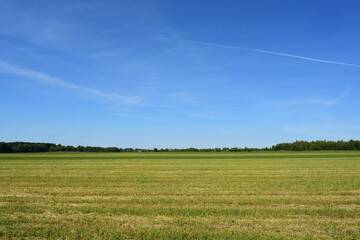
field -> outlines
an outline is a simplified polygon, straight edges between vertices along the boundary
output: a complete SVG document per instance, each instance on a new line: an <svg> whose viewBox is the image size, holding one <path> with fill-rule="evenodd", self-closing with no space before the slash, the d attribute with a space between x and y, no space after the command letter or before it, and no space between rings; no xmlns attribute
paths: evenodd
<svg viewBox="0 0 360 240"><path fill-rule="evenodd" d="M21 154L0 154L0 239L360 239L360 152L329 152L196 153L43 153Z"/></svg>

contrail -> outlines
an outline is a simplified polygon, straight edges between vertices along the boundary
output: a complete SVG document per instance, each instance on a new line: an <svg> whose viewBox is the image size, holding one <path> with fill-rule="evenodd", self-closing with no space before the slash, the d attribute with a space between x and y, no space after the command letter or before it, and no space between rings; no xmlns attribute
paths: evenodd
<svg viewBox="0 0 360 240"><path fill-rule="evenodd" d="M360 64L355 64L328 60L309 57L280 52L266 50L260 49L243 47L227 45L218 44L200 41L187 40L185 39L171 37L157 36L149 36L148 38L176 41L181 42L185 42L187 43L200 45L220 48L233 49L244 50L267 54L277 55L287 57L305 60L310 61L326 63L353 67L360 68ZM66 24L54 22L43 22L46 24L52 25L56 25L68 27L72 27L81 28L89 30L99 31L101 35L105 33L116 33L129 36L136 37L142 37L135 34L126 33L122 31L111 30L105 31L96 28L80 25Z"/></svg>
<svg viewBox="0 0 360 240"><path fill-rule="evenodd" d="M327 60L315 58L308 57L297 55L279 52L271 51L260 49L251 48L235 46L217 44L199 41L185 40L179 40L181 41L193 44L222 48L230 49L234 49L245 50L256 52L267 54L278 55L287 57L300 59L310 61L320 62L332 64L342 65L360 68L360 65L356 64L342 62ZM165 39L171 39L169 38L162 38ZM174 39L173 39L171 40L176 40Z"/></svg>
<svg viewBox="0 0 360 240"><path fill-rule="evenodd" d="M335 61L326 60L322 59L313 58L302 56L290 54L278 52L269 51L260 49L250 49L258 52L270 54L283 56L295 58L311 61L327 63L341 65L349 66L354 67L360 68L360 65L348 63L341 62Z"/></svg>

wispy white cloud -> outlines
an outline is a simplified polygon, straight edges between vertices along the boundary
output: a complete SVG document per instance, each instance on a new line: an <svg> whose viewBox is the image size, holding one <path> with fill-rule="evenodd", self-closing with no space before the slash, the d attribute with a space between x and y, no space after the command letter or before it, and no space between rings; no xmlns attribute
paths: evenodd
<svg viewBox="0 0 360 240"><path fill-rule="evenodd" d="M194 94L189 92L176 92L168 95L174 102L183 103L193 103L197 100Z"/></svg>
<svg viewBox="0 0 360 240"><path fill-rule="evenodd" d="M140 105L142 100L140 97L132 96L127 96L116 93L110 93L94 88L90 88L72 83L58 78L52 77L44 73L36 71L25 69L15 66L9 64L5 62L0 61L0 73L14 75L43 82L49 84L73 89L84 92L93 96L112 101L116 101L118 103L125 105Z"/></svg>
<svg viewBox="0 0 360 240"><path fill-rule="evenodd" d="M344 90L344 92L339 97L326 99L327 98L311 98L297 99L291 100L277 101L269 102L270 104L277 105L285 105L283 106L290 105L319 105L328 106L337 104L350 93L350 88L348 88Z"/></svg>
<svg viewBox="0 0 360 240"><path fill-rule="evenodd" d="M345 124L340 124L336 123L328 124L330 123L322 124L317 123L315 124L298 126L300 125L287 126L283 128L283 131L288 133L295 134L300 134L304 136L313 137L316 139L329 139L327 140L336 139L343 139L345 140L356 139L360 130L359 123L349 122Z"/></svg>

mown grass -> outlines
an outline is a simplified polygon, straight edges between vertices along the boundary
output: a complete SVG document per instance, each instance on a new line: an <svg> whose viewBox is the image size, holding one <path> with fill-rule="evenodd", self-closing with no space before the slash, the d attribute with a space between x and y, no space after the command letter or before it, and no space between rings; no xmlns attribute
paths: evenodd
<svg viewBox="0 0 360 240"><path fill-rule="evenodd" d="M360 152L328 152L270 152L248 153L60 153L0 154L0 239L360 239Z"/></svg>

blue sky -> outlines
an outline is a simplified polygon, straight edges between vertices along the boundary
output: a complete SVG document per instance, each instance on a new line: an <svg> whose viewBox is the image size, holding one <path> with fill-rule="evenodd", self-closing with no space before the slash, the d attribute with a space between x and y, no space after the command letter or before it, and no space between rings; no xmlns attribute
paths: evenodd
<svg viewBox="0 0 360 240"><path fill-rule="evenodd" d="M0 5L0 107L0 141L52 142L61 144L152 148L157 147L183 148L188 147L265 147L281 142L300 140L340 140L359 139L360 133L360 56L359 1L305 0L279 0L209 1L75 0L54 1L44 0L1 0Z"/></svg>

